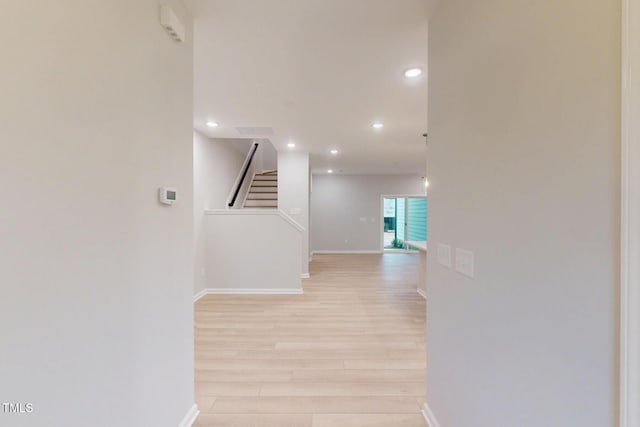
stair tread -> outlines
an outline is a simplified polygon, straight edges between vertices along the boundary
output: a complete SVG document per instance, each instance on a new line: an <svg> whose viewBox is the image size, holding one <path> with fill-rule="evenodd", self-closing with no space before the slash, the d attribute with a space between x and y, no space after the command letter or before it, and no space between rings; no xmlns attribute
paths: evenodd
<svg viewBox="0 0 640 427"><path fill-rule="evenodd" d="M277 171L266 171L268 172L257 173L254 176L244 203L244 208L265 209L278 209L277 203L278 187L278 176Z"/></svg>

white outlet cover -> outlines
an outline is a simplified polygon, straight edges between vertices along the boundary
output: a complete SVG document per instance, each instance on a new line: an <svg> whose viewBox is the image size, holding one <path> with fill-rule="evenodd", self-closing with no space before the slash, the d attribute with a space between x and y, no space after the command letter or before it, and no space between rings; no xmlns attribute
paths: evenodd
<svg viewBox="0 0 640 427"><path fill-rule="evenodd" d="M473 252L466 250L457 248L455 255L455 265L456 271L473 279L474 275L474 256Z"/></svg>
<svg viewBox="0 0 640 427"><path fill-rule="evenodd" d="M442 265L446 267L450 268L452 267L451 252L451 246L446 244L438 243L437 246L437 262Z"/></svg>

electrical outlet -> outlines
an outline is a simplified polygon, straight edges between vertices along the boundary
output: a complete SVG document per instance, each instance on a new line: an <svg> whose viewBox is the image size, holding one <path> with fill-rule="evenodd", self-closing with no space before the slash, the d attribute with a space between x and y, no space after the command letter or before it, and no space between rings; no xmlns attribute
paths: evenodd
<svg viewBox="0 0 640 427"><path fill-rule="evenodd" d="M455 265L456 271L471 278L475 277L474 276L474 256L473 252L457 248L455 255Z"/></svg>
<svg viewBox="0 0 640 427"><path fill-rule="evenodd" d="M451 247L450 245L438 243L437 248L437 262L442 265L446 267L450 268L452 267L451 254Z"/></svg>

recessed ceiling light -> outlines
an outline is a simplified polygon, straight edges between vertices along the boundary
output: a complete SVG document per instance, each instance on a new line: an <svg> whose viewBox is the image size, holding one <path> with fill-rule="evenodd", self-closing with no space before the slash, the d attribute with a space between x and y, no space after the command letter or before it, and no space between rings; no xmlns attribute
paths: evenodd
<svg viewBox="0 0 640 427"><path fill-rule="evenodd" d="M384 124L379 122L375 122L377 123L373 123L372 126L375 129L382 129L384 126Z"/></svg>
<svg viewBox="0 0 640 427"><path fill-rule="evenodd" d="M410 68L404 72L405 77L410 78L414 78L419 77L422 73L423 72L422 69L418 68Z"/></svg>
<svg viewBox="0 0 640 427"><path fill-rule="evenodd" d="M214 128L219 126L220 125L216 122L212 121L209 121L205 124L209 127Z"/></svg>
<svg viewBox="0 0 640 427"><path fill-rule="evenodd" d="M334 173L333 172L332 168L331 170L330 168L327 172L330 174Z"/></svg>
<svg viewBox="0 0 640 427"><path fill-rule="evenodd" d="M338 150L337 149L333 149L329 152L333 155L337 155L338 154Z"/></svg>
<svg viewBox="0 0 640 427"><path fill-rule="evenodd" d="M295 143L289 143L286 145L290 148L294 148L295 147Z"/></svg>

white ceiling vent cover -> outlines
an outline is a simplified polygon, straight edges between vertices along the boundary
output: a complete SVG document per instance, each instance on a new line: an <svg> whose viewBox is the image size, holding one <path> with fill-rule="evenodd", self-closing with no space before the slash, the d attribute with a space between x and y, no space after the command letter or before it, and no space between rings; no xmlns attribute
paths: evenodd
<svg viewBox="0 0 640 427"><path fill-rule="evenodd" d="M270 127L260 127L256 126L250 127L247 126L243 127L236 127L236 130L242 135L274 135L274 130Z"/></svg>
<svg viewBox="0 0 640 427"><path fill-rule="evenodd" d="M169 6L163 5L160 11L160 19L161 25L165 28L172 38L178 42L185 42L185 30L183 25L173 11Z"/></svg>

